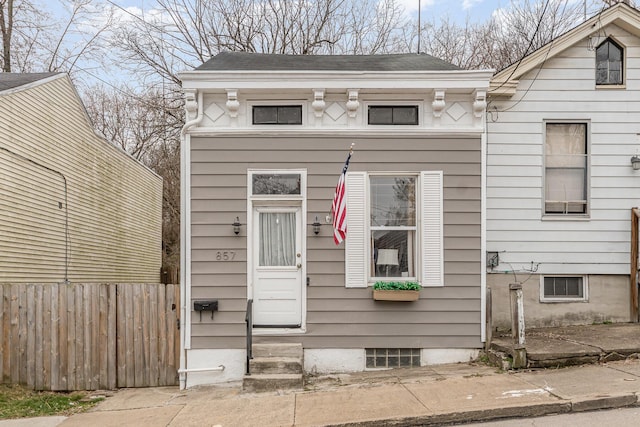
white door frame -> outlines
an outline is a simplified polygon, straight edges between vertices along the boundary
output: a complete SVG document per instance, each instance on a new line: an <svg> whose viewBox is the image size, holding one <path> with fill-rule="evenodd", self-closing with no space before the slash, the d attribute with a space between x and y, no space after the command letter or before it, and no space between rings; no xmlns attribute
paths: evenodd
<svg viewBox="0 0 640 427"><path fill-rule="evenodd" d="M306 196L307 190L306 181L307 169L247 169L247 216L247 243L246 247L247 261L247 299L252 299L254 291L254 259L253 248L256 243L253 216L253 209L257 207L285 207L300 208L301 222L301 248L302 260L301 275L302 279L301 300L301 328L262 328L254 329L253 335L282 334L297 334L306 332L307 308L307 289L306 282L307 274L306 270L307 262L307 237L308 233L307 214L307 200ZM301 195L285 195L253 196L252 191L252 176L256 173L272 173L276 174L297 173L301 175Z"/></svg>

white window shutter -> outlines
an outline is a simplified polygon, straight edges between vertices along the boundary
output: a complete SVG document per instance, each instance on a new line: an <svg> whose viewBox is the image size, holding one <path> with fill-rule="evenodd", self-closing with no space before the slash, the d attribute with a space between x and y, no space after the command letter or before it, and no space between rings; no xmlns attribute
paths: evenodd
<svg viewBox="0 0 640 427"><path fill-rule="evenodd" d="M365 172L354 172L346 174L347 225L347 232L345 242L345 287L352 288L367 287L367 249L366 244L367 240L366 231L367 193L367 180Z"/></svg>
<svg viewBox="0 0 640 427"><path fill-rule="evenodd" d="M422 171L421 176L421 264L421 282L422 286L444 286L444 260L443 237L443 175L442 171Z"/></svg>

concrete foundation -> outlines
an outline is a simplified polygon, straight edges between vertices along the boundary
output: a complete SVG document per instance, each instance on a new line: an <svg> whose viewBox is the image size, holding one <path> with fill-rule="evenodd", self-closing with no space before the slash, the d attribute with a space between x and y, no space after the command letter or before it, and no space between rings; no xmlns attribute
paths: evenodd
<svg viewBox="0 0 640 427"><path fill-rule="evenodd" d="M524 300L524 312L526 328L554 327L576 325L585 325L597 323L630 322L630 301L629 278L624 275L588 275L588 300L577 302L540 302L540 275L534 275L522 283L522 288ZM491 288L492 296L492 307L493 327L499 330L507 330L511 329L509 286L514 280L513 275L488 273L487 278L487 285Z"/></svg>

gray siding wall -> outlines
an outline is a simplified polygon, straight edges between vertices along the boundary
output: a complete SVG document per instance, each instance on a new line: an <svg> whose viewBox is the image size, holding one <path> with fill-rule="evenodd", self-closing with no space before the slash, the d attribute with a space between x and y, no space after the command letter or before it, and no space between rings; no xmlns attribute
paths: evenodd
<svg viewBox="0 0 640 427"><path fill-rule="evenodd" d="M62 77L30 88L0 96L0 210L0 283L47 283L63 281L66 261L69 281L86 283L103 282L158 282L161 262L162 192L162 179L96 134L68 77ZM67 197L65 201L65 188L62 174L67 180Z"/></svg>
<svg viewBox="0 0 640 427"><path fill-rule="evenodd" d="M302 342L305 348L360 348L369 347L480 348L480 243L481 237L480 138L438 137L359 137L355 138L288 136L225 137L191 137L191 299L219 298L219 310L212 320L209 313L192 313L191 348L245 348L245 313L247 297L247 253L246 249L247 197L247 168L281 169L307 168L307 223L305 227L307 243L307 275L311 283L307 288L307 330L305 334L278 336L278 341ZM404 171L444 170L444 250L445 287L422 289L420 301L412 303L374 302L371 289L344 288L344 245L337 247L333 241L331 225L324 224L318 237L309 226L317 216L322 220L330 211L334 190L351 142L357 143L349 171ZM235 260L226 262L214 261L216 251L236 250ZM231 225L237 215L243 225L240 235L235 236ZM256 340L267 340L271 337L261 336Z"/></svg>

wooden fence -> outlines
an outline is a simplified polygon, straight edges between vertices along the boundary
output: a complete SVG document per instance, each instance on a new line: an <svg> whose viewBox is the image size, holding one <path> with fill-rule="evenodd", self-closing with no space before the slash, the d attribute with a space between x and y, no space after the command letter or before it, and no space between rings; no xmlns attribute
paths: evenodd
<svg viewBox="0 0 640 427"><path fill-rule="evenodd" d="M0 289L0 378L3 383L20 383L36 390L86 390L173 385L177 383L177 372L179 352L178 314L179 310L179 286L159 284L1 284Z"/></svg>

